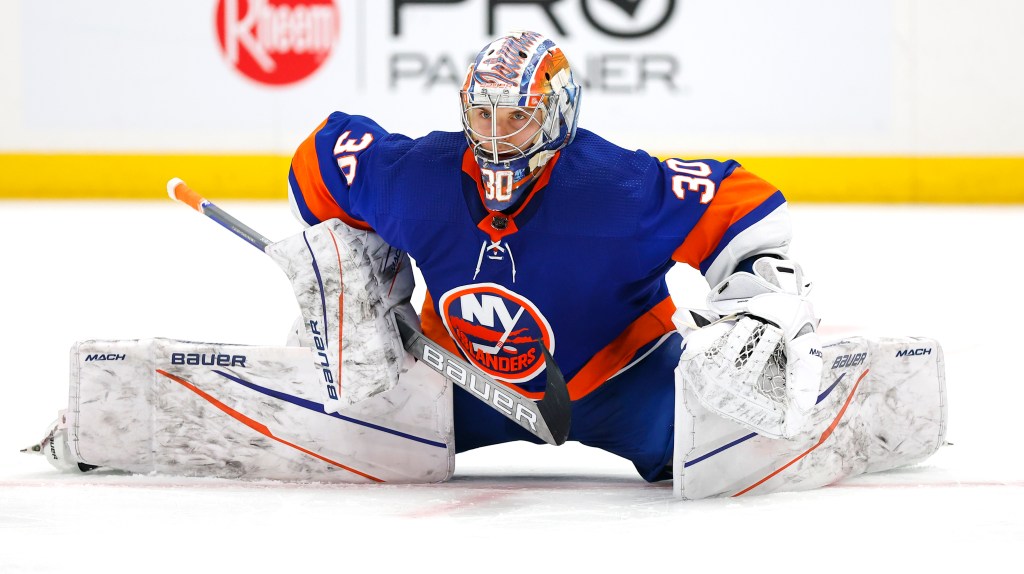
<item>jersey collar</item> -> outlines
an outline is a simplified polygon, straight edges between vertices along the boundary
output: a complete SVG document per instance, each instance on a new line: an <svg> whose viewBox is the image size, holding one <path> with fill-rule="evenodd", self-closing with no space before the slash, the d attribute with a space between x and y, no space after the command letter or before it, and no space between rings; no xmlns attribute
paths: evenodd
<svg viewBox="0 0 1024 574"><path fill-rule="evenodd" d="M520 215L536 196L539 191L547 185L555 165L560 157L561 151L556 152L545 165L542 172L515 210L511 214L487 209L485 202L485 193L482 183L481 172L471 149L467 147L463 157L462 170L476 185L477 192L476 205L470 206L471 213L475 214L473 218L478 219L477 227L490 237L492 242L498 242L503 238L518 231L515 218Z"/></svg>

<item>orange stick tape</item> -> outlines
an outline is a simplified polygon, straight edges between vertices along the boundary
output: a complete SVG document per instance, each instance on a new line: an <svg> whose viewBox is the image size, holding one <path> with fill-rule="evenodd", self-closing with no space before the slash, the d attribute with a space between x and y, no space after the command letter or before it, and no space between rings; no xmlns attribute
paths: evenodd
<svg viewBox="0 0 1024 574"><path fill-rule="evenodd" d="M184 182L180 179L172 180L173 184L173 197L178 200L190 206L194 209L202 213L202 203L206 200L192 189Z"/></svg>

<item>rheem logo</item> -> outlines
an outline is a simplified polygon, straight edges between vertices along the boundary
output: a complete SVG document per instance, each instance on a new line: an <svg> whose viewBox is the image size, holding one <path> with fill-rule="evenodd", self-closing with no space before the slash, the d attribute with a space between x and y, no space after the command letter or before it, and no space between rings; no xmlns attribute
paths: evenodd
<svg viewBox="0 0 1024 574"><path fill-rule="evenodd" d="M219 42L226 60L244 75L258 82L271 85L284 85L298 82L315 72L328 57L337 40L340 27L340 14L333 0L219 0L216 15L216 23Z"/></svg>
<svg viewBox="0 0 1024 574"><path fill-rule="evenodd" d="M543 370L545 366L543 355L537 343L541 342L554 354L554 336L547 320L531 301L496 284L483 283L456 288L444 294L439 301L441 317L449 333L472 364L491 376L507 382L517 383L527 381Z"/></svg>

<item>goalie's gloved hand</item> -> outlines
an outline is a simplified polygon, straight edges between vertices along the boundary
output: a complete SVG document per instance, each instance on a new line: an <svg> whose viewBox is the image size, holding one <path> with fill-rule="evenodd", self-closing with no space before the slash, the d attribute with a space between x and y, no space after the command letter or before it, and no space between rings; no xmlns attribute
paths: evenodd
<svg viewBox="0 0 1024 574"><path fill-rule="evenodd" d="M792 261L763 256L753 263L751 272L740 271L731 275L710 291L707 301L710 310L722 317L733 315L749 315L782 329L788 341L810 332L815 332L820 321L816 316L808 299L812 286L804 277L800 265Z"/></svg>
<svg viewBox="0 0 1024 574"><path fill-rule="evenodd" d="M702 327L692 311L681 310L674 319L685 337L684 349L677 372L705 407L766 436L777 438L793 438L808 431L805 423L816 401L820 385L822 363L816 330L819 322L807 297L811 286L804 278L800 266L791 261L765 257L755 261L750 272L737 272L713 288L708 298L709 312L701 316L705 320L723 317Z"/></svg>

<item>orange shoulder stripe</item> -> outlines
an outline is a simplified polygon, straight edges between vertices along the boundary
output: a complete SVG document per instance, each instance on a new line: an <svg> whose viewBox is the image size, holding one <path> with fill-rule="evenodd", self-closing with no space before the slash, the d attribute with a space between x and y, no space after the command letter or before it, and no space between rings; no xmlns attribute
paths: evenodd
<svg viewBox="0 0 1024 574"><path fill-rule="evenodd" d="M315 138L327 123L326 119L300 145L293 157L291 167L300 189L295 191L301 194L304 202L312 214L321 222L335 217L352 227L363 230L372 230L368 224L349 215L339 206L330 193L321 173Z"/></svg>
<svg viewBox="0 0 1024 574"><path fill-rule="evenodd" d="M722 238L731 226L762 204L779 189L741 167L737 167L730 175L721 182L715 195L704 214L687 236L682 245L676 249L672 256L675 261L685 263L697 269L714 252Z"/></svg>

